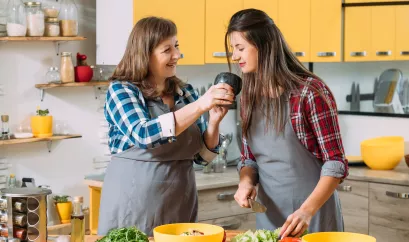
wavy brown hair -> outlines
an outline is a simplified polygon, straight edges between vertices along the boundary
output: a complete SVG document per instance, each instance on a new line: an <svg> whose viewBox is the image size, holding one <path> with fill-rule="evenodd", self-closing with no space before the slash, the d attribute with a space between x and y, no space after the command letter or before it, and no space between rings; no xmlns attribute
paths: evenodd
<svg viewBox="0 0 409 242"><path fill-rule="evenodd" d="M230 52L229 38L232 32L241 32L244 38L258 50L258 63L256 73L243 73L243 91L241 95L242 113L242 134L247 138L254 107L266 107L266 111L264 114L266 118L266 130L271 120L273 121L273 128L280 133L283 131L288 117L287 108L288 94L299 91L300 86L310 86L307 82L307 78L310 77L320 80L320 78L305 68L304 66L291 51L282 34L271 18L265 12L255 9L245 9L236 13L231 17L225 37L225 45L226 53ZM230 70L231 72L231 63L230 58L227 58ZM272 93L276 97L270 98Z"/></svg>
<svg viewBox="0 0 409 242"><path fill-rule="evenodd" d="M129 81L138 87L142 92L145 98L154 98L159 96L163 93L157 93L155 83L150 82L147 78L149 71L148 65L150 57L154 49L163 41L177 35L177 28L174 22L167 19L156 17L147 17L138 21L135 25L129 37L124 55L122 59L116 68L112 76L109 80L112 81ZM166 85L163 95L172 95L175 93L177 85L181 87L184 85L182 81L175 76L167 78Z"/></svg>

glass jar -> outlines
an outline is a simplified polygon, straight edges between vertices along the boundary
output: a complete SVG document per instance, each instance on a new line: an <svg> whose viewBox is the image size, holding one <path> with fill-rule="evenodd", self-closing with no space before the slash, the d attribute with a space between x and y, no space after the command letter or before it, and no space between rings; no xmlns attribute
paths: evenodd
<svg viewBox="0 0 409 242"><path fill-rule="evenodd" d="M36 36L43 36L44 34L45 26L44 17L44 13L42 10L41 6L41 2L25 2L26 15L27 19L27 36L33 37Z"/></svg>
<svg viewBox="0 0 409 242"><path fill-rule="evenodd" d="M68 83L75 82L74 69L74 68L72 60L72 56L71 52L62 52L61 55L61 66L60 71L61 79L62 83Z"/></svg>
<svg viewBox="0 0 409 242"><path fill-rule="evenodd" d="M63 0L61 4L61 8L59 16L60 20L60 22L61 36L68 37L73 37L78 35L78 11L75 2L72 0Z"/></svg>
<svg viewBox="0 0 409 242"><path fill-rule="evenodd" d="M9 1L10 0L0 0L0 37L8 36L7 35L7 28L6 28L8 12L7 8Z"/></svg>
<svg viewBox="0 0 409 242"><path fill-rule="evenodd" d="M58 17L60 10L61 5L59 1L53 0L49 0L44 2L43 3L43 9L45 17L46 18L58 18Z"/></svg>
<svg viewBox="0 0 409 242"><path fill-rule="evenodd" d="M51 37L55 37L60 35L60 28L59 23L57 18L46 18L45 23L45 31L44 36Z"/></svg>
<svg viewBox="0 0 409 242"><path fill-rule="evenodd" d="M7 20L7 35L10 36L26 36L27 28L27 23L25 10L24 5L21 0L10 0L9 4L9 8Z"/></svg>
<svg viewBox="0 0 409 242"><path fill-rule="evenodd" d="M61 77L59 71L60 70L56 67L50 67L47 73L46 74L46 82L49 83L61 83Z"/></svg>

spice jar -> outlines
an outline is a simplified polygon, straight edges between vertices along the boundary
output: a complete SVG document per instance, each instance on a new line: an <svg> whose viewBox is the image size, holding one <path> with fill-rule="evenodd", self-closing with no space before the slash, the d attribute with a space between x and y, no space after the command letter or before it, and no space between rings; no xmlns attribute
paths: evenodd
<svg viewBox="0 0 409 242"><path fill-rule="evenodd" d="M61 6L61 10L59 15L60 21L61 36L67 37L71 37L79 35L78 34L78 11L75 2L72 0L63 0Z"/></svg>
<svg viewBox="0 0 409 242"><path fill-rule="evenodd" d="M7 208L7 199L3 197L1 198L0 199L0 210L6 210Z"/></svg>
<svg viewBox="0 0 409 242"><path fill-rule="evenodd" d="M26 36L27 28L27 22L24 4L19 0L12 0L8 3L10 4L7 20L7 27L6 25L8 37L9 36Z"/></svg>
<svg viewBox="0 0 409 242"><path fill-rule="evenodd" d="M18 227L23 227L27 225L27 216L24 214L18 213L14 213L13 216L13 225L20 226Z"/></svg>
<svg viewBox="0 0 409 242"><path fill-rule="evenodd" d="M1 213L0 211L0 223L7 223L8 221L8 216L6 211L2 211Z"/></svg>
<svg viewBox="0 0 409 242"><path fill-rule="evenodd" d="M1 227L0 230L0 236L3 237L8 237L8 228L6 227Z"/></svg>
<svg viewBox="0 0 409 242"><path fill-rule="evenodd" d="M49 83L61 83L61 77L59 71L60 70L56 67L50 67L47 73L46 74L46 82Z"/></svg>
<svg viewBox="0 0 409 242"><path fill-rule="evenodd" d="M23 241L27 239L27 230L23 228L18 228L14 227L13 230L14 237L19 239Z"/></svg>
<svg viewBox="0 0 409 242"><path fill-rule="evenodd" d="M72 56L71 52L62 52L61 55L61 66L60 71L61 79L62 83L66 83L75 82L74 68L71 55Z"/></svg>
<svg viewBox="0 0 409 242"><path fill-rule="evenodd" d="M15 201L13 205L14 210L18 212L26 212L27 210L27 204L25 200L21 199L20 199L16 201Z"/></svg>
<svg viewBox="0 0 409 242"><path fill-rule="evenodd" d="M41 3L39 2L25 2L26 15L27 19L27 36L43 36L44 34L45 27L44 18L44 13L41 8Z"/></svg>
<svg viewBox="0 0 409 242"><path fill-rule="evenodd" d="M44 36L51 37L55 37L60 35L60 28L59 23L57 18L46 18L45 23L45 31Z"/></svg>

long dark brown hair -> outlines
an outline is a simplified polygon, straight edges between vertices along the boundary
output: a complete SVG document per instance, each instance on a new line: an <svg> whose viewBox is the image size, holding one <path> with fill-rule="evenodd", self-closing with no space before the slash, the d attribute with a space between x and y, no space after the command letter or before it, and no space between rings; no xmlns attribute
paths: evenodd
<svg viewBox="0 0 409 242"><path fill-rule="evenodd" d="M256 73L243 73L243 91L241 95L242 113L242 134L247 137L252 118L253 108L265 105L266 129L271 120L273 121L273 128L280 133L284 130L285 124L288 117L287 108L288 95L292 92L298 92L301 85L308 86L307 78L310 77L320 80L320 78L315 75L304 67L304 66L291 51L281 32L270 17L265 12L255 9L245 9L236 13L231 17L225 37L225 45L226 53L229 53L231 49L229 39L231 33L238 32L242 34L244 38L258 50L258 63ZM230 71L231 69L231 60L227 57ZM270 98L272 93L276 97ZM267 102L262 102L267 98Z"/></svg>
<svg viewBox="0 0 409 242"><path fill-rule="evenodd" d="M157 17L148 17L140 20L136 23L129 37L124 55L122 59L116 68L110 80L111 81L129 81L136 85L142 92L145 98L154 98L162 94L156 91L156 85L148 80L147 79L149 72L149 59L154 49L163 41L169 38L177 35L177 29L175 24L170 20ZM163 95L171 95L175 93L177 85L181 87L184 85L182 81L175 76L167 78L164 92Z"/></svg>

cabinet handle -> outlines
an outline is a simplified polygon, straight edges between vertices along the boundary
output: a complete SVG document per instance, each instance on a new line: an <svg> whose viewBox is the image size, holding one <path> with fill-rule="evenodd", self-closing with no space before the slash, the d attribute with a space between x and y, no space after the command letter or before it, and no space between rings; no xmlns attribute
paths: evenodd
<svg viewBox="0 0 409 242"><path fill-rule="evenodd" d="M403 56L405 56L409 55L409 51L401 51L401 53L399 53Z"/></svg>
<svg viewBox="0 0 409 242"><path fill-rule="evenodd" d="M217 195L217 199L223 201L229 201L234 200L234 193L221 193Z"/></svg>
<svg viewBox="0 0 409 242"><path fill-rule="evenodd" d="M342 185L344 186L338 186L337 190L345 192L351 192L352 190L352 186L346 185Z"/></svg>
<svg viewBox="0 0 409 242"><path fill-rule="evenodd" d="M378 56L390 56L392 53L392 51L377 51L376 54Z"/></svg>
<svg viewBox="0 0 409 242"><path fill-rule="evenodd" d="M226 52L213 52L213 57L227 57L227 56ZM230 53L228 53L229 58L232 54Z"/></svg>
<svg viewBox="0 0 409 242"><path fill-rule="evenodd" d="M366 51L362 51L360 52L352 52L351 51L350 56L357 57L362 57L367 55L367 52Z"/></svg>
<svg viewBox="0 0 409 242"><path fill-rule="evenodd" d="M305 52L294 52L294 55L297 57L304 57L305 56Z"/></svg>
<svg viewBox="0 0 409 242"><path fill-rule="evenodd" d="M396 193L394 192L386 191L386 195L390 197L404 199L409 199L409 193Z"/></svg>
<svg viewBox="0 0 409 242"><path fill-rule="evenodd" d="M226 230L237 230L241 225L241 221L237 219L235 219L235 220L223 222L219 224L219 226Z"/></svg>
<svg viewBox="0 0 409 242"><path fill-rule="evenodd" d="M336 52L318 52L317 55L319 57L332 57L336 56Z"/></svg>

